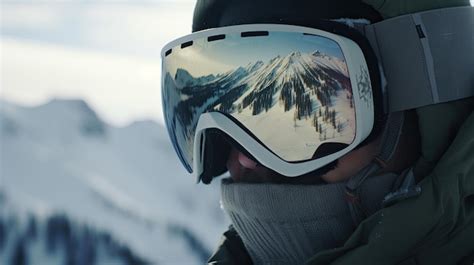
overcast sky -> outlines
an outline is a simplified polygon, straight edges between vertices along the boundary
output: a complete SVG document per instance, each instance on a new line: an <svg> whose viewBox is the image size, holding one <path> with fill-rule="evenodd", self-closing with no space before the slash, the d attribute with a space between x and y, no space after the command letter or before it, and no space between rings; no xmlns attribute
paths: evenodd
<svg viewBox="0 0 474 265"><path fill-rule="evenodd" d="M160 50L169 41L186 34L190 33L194 1L186 0L156 1L75 1L2 1L0 21L1 37L1 87L0 96L9 100L28 105L37 105L49 100L53 97L68 98L82 98L89 102L98 113L109 122L116 125L124 125L136 119L150 119L161 121L160 73L161 69Z"/></svg>
<svg viewBox="0 0 474 265"><path fill-rule="evenodd" d="M191 0L94 1L12 1L0 0L0 46L1 57L0 80L0 97L19 103L29 105L38 105L54 97L67 98L82 98L89 102L99 115L109 122L116 125L125 125L135 120L148 119L162 121L160 89L161 84L161 69L160 50L168 42L191 32L192 13L195 1Z"/></svg>

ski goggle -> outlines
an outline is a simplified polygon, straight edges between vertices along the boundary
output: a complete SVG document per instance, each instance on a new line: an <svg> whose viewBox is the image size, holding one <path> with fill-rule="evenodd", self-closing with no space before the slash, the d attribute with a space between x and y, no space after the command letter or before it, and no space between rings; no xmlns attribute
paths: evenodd
<svg viewBox="0 0 474 265"><path fill-rule="evenodd" d="M217 129L233 139L261 164L285 176L298 176L315 170L339 158L360 144L371 132L374 122L374 105L369 70L363 53L355 42L347 38L317 29L297 26L268 24L258 24L225 27L198 32L173 41L163 49L162 86L162 97L165 120L172 143L181 161L188 171L198 177L203 173L206 135L206 130Z"/></svg>
<svg viewBox="0 0 474 265"><path fill-rule="evenodd" d="M203 181L225 172L225 157L229 142L264 166L289 177L302 175L323 167L352 150L362 142L381 130L385 114L473 97L472 80L474 57L474 42L472 24L474 17L473 7L454 7L404 15L368 25L355 23L353 30L337 22L324 20L310 23L310 27L276 24L254 24L225 27L197 32L169 43L162 51L163 64L162 81L163 110L169 134L176 151L187 170ZM226 142L221 141L216 136L225 136ZM288 24L300 24L295 20Z"/></svg>

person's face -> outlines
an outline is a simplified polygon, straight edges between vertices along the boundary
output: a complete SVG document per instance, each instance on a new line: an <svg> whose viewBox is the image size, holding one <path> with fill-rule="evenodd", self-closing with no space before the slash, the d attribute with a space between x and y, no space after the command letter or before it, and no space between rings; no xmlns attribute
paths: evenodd
<svg viewBox="0 0 474 265"><path fill-rule="evenodd" d="M321 179L329 183L344 181L370 163L376 155L377 149L380 141L378 139L362 147L352 151L339 159L336 167L325 174L321 176L321 178L310 173L305 175L294 178L289 178L275 172L259 164L246 156L235 148L232 149L227 162L227 168L232 178L235 182L270 183L283 183L306 184L318 184L322 182Z"/></svg>

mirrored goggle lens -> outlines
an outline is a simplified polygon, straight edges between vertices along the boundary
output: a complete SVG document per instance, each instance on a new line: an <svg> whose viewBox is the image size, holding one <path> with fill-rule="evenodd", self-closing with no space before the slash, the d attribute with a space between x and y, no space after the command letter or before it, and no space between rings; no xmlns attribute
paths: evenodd
<svg viewBox="0 0 474 265"><path fill-rule="evenodd" d="M192 173L194 139L195 131L200 114L207 112L220 112L225 114L241 126L266 148L282 159L288 162L299 162L313 159L339 151L352 143L356 133L355 114L352 91L347 65L341 47L334 41L325 37L299 32L260 32L239 32L210 36L185 42L166 51L163 60L163 104L166 122L173 143L183 163Z"/></svg>

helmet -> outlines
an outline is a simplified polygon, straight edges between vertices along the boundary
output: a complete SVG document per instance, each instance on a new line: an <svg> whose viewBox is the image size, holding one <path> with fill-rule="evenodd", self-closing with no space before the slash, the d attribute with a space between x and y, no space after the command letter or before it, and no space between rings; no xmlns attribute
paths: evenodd
<svg viewBox="0 0 474 265"><path fill-rule="evenodd" d="M371 6L357 0L334 0L330 1L304 0L295 1L279 0L274 1L270 0L264 0L254 1L246 0L242 1L236 0L228 0L224 1L216 0L198 0L195 7L193 19L193 32L199 31L211 28L221 27L233 25L257 23L282 23L288 21L296 21L309 25L313 22L320 19L335 19L346 18L357 19L364 18L373 23L382 20L381 15Z"/></svg>

